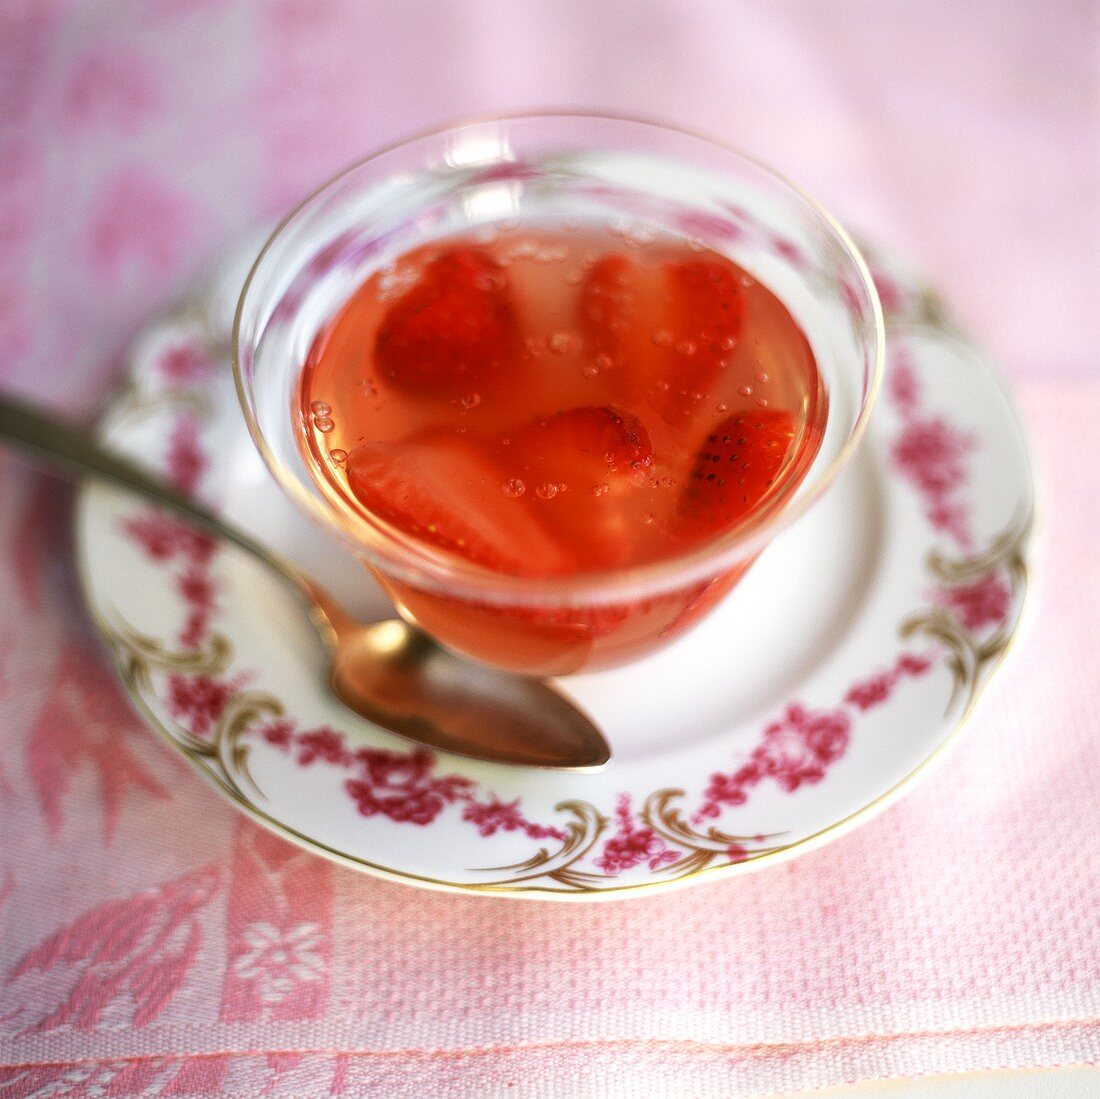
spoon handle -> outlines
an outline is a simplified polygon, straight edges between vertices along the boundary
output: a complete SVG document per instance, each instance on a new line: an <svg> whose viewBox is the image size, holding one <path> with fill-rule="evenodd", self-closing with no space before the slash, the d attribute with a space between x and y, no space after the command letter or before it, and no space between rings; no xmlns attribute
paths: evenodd
<svg viewBox="0 0 1100 1099"><path fill-rule="evenodd" d="M207 510L201 505L157 476L147 473L134 463L105 449L90 431L6 396L0 399L0 439L13 443L69 473L77 472L134 491L163 505L217 538L228 541L296 579L299 572L269 549Z"/></svg>

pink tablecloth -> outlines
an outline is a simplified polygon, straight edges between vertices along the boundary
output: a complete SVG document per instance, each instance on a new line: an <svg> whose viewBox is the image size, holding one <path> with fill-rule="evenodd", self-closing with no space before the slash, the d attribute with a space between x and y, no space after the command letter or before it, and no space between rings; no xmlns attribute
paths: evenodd
<svg viewBox="0 0 1100 1099"><path fill-rule="evenodd" d="M757 875L618 905L566 906L431 894L358 876L297 851L244 822L140 728L114 684L75 595L66 492L6 459L0 481L0 1096L767 1095L868 1077L1096 1061L1100 1055L1100 704L1096 684L1100 513L1094 424L1100 421L1096 15L1087 3L661 2L654 0L449 2L166 0L101 3L16 0L0 8L0 384L84 413L110 385L129 337L229 242L364 149L457 114L555 104L659 114L759 152L886 245L904 250L928 271L1009 373L1037 450L1045 507L1040 588L1026 637L947 765L878 819L824 850Z"/></svg>

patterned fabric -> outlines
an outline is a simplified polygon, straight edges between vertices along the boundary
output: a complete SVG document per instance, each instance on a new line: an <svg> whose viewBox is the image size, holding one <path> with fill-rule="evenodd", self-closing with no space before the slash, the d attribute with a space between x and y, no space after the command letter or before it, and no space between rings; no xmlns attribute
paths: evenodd
<svg viewBox="0 0 1100 1099"><path fill-rule="evenodd" d="M1045 562L1029 629L969 731L934 775L882 816L825 849L752 876L614 904L555 905L433 894L360 876L299 851L244 821L147 733L116 685L81 608L70 543L70 491L4 455L0 460L0 1096L768 1095L878 1076L1078 1063L1100 1060L1100 790L1096 551L1100 505L1092 443L1100 410L1095 303L1097 149L1088 127L1095 82L1085 10L1070 1L1005 14L1004 5L770 4L469 0L115 0L15 0L0 7L0 385L87 415L115 381L121 353L145 320L186 288L226 246L362 151L459 113L561 102L664 115L758 152L884 241L915 254L1013 377L1045 481ZM920 462L931 426L914 417L905 463L933 521L965 542L952 504L950 446L941 466ZM976 629L1003 613L1001 590L955 590L953 610ZM661 858L625 807L607 859ZM775 728L774 751L797 736L849 736L796 712ZM188 571L202 547L174 547L202 629L203 591ZM754 779L735 773L709 793L716 806ZM173 441L182 478L194 473L185 436ZM883 684L866 683L847 705L871 706ZM180 356L181 377L203 367Z"/></svg>

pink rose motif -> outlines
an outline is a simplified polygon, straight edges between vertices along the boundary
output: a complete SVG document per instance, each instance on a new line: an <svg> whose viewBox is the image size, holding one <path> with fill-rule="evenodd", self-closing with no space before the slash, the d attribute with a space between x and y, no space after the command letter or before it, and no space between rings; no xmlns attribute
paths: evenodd
<svg viewBox="0 0 1100 1099"><path fill-rule="evenodd" d="M382 814L395 821L425 825L431 823L442 810L474 784L461 776L433 777L434 755L422 749L406 754L361 748L352 758L361 768L359 777L347 780L345 787L364 816Z"/></svg>
<svg viewBox="0 0 1100 1099"><path fill-rule="evenodd" d="M445 798L430 787L420 788L399 788L381 791L367 783L360 780L350 779L345 784L345 788L355 802L360 813L364 816L384 815L395 821L426 825L430 824L446 806Z"/></svg>
<svg viewBox="0 0 1100 1099"><path fill-rule="evenodd" d="M967 525L968 517L966 508L961 505L944 501L930 503L926 511L926 515L933 528L949 534L961 545L969 545L970 540L967 531Z"/></svg>
<svg viewBox="0 0 1100 1099"><path fill-rule="evenodd" d="M933 662L928 656L910 653L903 653L897 660L896 667L899 674L913 676L920 676L929 670Z"/></svg>
<svg viewBox="0 0 1100 1099"><path fill-rule="evenodd" d="M1003 624L1008 615L1011 597L1008 587L995 572L990 572L969 584L941 589L939 598L943 605L952 611L968 631L978 632L990 626Z"/></svg>
<svg viewBox="0 0 1100 1099"><path fill-rule="evenodd" d="M434 757L426 750L420 748L408 754L370 749L360 749L355 758L364 765L366 776L373 785L407 788L428 780L434 765Z"/></svg>
<svg viewBox="0 0 1100 1099"><path fill-rule="evenodd" d="M791 718L789 710L787 721L771 725L765 732L764 742L752 753L752 759L760 766L762 774L775 778L784 789L791 793L804 781L817 781L824 775L824 771L811 756L802 731ZM791 707L791 711L799 712L797 707Z"/></svg>
<svg viewBox="0 0 1100 1099"><path fill-rule="evenodd" d="M203 675L190 676L175 674L168 678L168 708L171 715L185 725L197 737L206 737L221 717L229 700L238 692L240 685L237 681L219 679Z"/></svg>
<svg viewBox="0 0 1100 1099"><path fill-rule="evenodd" d="M289 749L293 741L295 727L293 721L286 719L279 719L259 728L259 735L267 742L285 751Z"/></svg>
<svg viewBox="0 0 1100 1099"><path fill-rule="evenodd" d="M941 494L959 486L965 478L965 468L961 462L970 448L970 442L940 419L923 419L911 421L894 447L895 461L904 474L922 491L933 494Z"/></svg>
<svg viewBox="0 0 1100 1099"><path fill-rule="evenodd" d="M528 821L519 809L520 802L519 798L507 803L493 797L489 802L481 803L470 800L463 811L462 819L475 825L482 836L491 836L499 830L510 832L520 830L532 839L552 838L560 840L565 840L565 834L561 830Z"/></svg>
<svg viewBox="0 0 1100 1099"><path fill-rule="evenodd" d="M648 828L617 835L608 840L601 855L594 860L594 864L612 876L631 868L648 859L651 869L658 869L667 859L667 853L662 851L665 843Z"/></svg>
<svg viewBox="0 0 1100 1099"><path fill-rule="evenodd" d="M846 706L864 712L885 702L903 677L922 675L934 665L930 657L917 653L900 653L892 668L855 683L846 692L842 704L831 710L812 711L799 703L790 704L781 719L766 726L761 739L747 761L730 773L711 774L698 808L691 819L697 824L719 817L724 808L741 806L749 800L749 791L765 778L773 778L779 787L790 794L801 786L821 781L830 766L843 757L851 741L852 717ZM761 843L766 837L756 837Z"/></svg>
<svg viewBox="0 0 1100 1099"><path fill-rule="evenodd" d="M862 711L866 711L881 704L890 698L899 681L906 676L915 677L924 674L931 666L932 661L927 656L913 653L901 653L897 659L893 668L875 675L864 681L855 683L845 695L844 702Z"/></svg>
<svg viewBox="0 0 1100 1099"><path fill-rule="evenodd" d="M204 536L196 534L179 521L159 511L151 511L124 521L123 528L130 537L137 542L151 558L161 561L168 561L179 555L186 557L191 555L193 545L200 539L209 542Z"/></svg>
<svg viewBox="0 0 1100 1099"><path fill-rule="evenodd" d="M717 773L711 775L708 786L705 792L703 805L696 817L697 821L705 818L718 816L722 806L737 806L746 803L748 799L748 791L744 788L752 783L744 781L739 773L728 775Z"/></svg>
<svg viewBox="0 0 1100 1099"><path fill-rule="evenodd" d="M342 735L328 727L324 727L301 734L298 738L299 750L298 762L303 765L308 765L319 759L332 764L346 765L351 762L351 755L345 747Z"/></svg>
<svg viewBox="0 0 1100 1099"><path fill-rule="evenodd" d="M216 544L211 537L162 511L152 510L127 519L123 523L123 529L152 559L160 561L180 560L196 565L208 563L216 548Z"/></svg>
<svg viewBox="0 0 1100 1099"><path fill-rule="evenodd" d="M632 812L630 795L625 793L618 796L616 810L617 832L605 842L600 854L593 863L611 877L646 861L651 870L657 870L678 858L680 853L670 848L667 843L647 826L637 827Z"/></svg>
<svg viewBox="0 0 1100 1099"><path fill-rule="evenodd" d="M405 753L368 748L352 751L346 746L344 734L327 726L301 732L292 718L277 718L252 730L262 741L291 756L300 767L322 762L353 773L342 785L363 817L382 815L395 822L427 826L449 805L463 803L462 819L474 825L482 836L490 836L499 831L522 831L528 838L565 840L566 834L559 829L529 821L521 810L519 799L507 803L492 795L485 802L475 799L476 784L461 775L435 775L435 756L424 748ZM192 681L173 684L176 708L192 723L192 728L206 730L218 719L226 704L217 681Z"/></svg>
<svg viewBox="0 0 1100 1099"><path fill-rule="evenodd" d="M888 377L888 387L891 399L900 410L911 411L915 406L919 395L916 376L911 363L899 355L894 363Z"/></svg>
<svg viewBox="0 0 1100 1099"><path fill-rule="evenodd" d="M899 472L914 488L921 498L925 516L933 528L946 534L966 550L971 544L968 509L954 497L965 484L967 477L967 455L976 445L974 438L949 425L944 419L921 414L919 408L919 390L915 373L907 357L899 355L891 365L889 393L902 419L902 430L892 449L892 459Z"/></svg>
<svg viewBox="0 0 1100 1099"><path fill-rule="evenodd" d="M850 719L843 713L839 711L816 715L810 718L803 732L806 744L815 757L824 764L828 764L841 757L848 747L850 732Z"/></svg>
<svg viewBox="0 0 1100 1099"><path fill-rule="evenodd" d="M187 602L197 607L208 609L214 605L216 588L214 583L205 571L193 568L182 575L177 586L180 593Z"/></svg>
<svg viewBox="0 0 1100 1099"><path fill-rule="evenodd" d="M122 526L128 536L137 542L152 559L164 562L181 560L182 567L174 577L176 589L188 606L188 614L179 636L179 643L186 648L194 648L202 644L217 608L217 584L208 570L218 546L213 539L162 513L151 510L138 516L124 520ZM201 428L198 420L191 413L183 413L176 418L169 436L166 463L170 479L180 488L190 493L196 492L207 469L208 459L201 443Z"/></svg>
<svg viewBox="0 0 1100 1099"><path fill-rule="evenodd" d="M888 672L873 677L850 688L845 697L845 702L856 707L861 710L868 710L886 700L889 696L896 680L894 674Z"/></svg>
<svg viewBox="0 0 1100 1099"><path fill-rule="evenodd" d="M167 463L169 477L176 486L189 493L195 492L208 464L208 459L199 442L199 427L194 418L190 416L182 416L177 421L170 436Z"/></svg>
<svg viewBox="0 0 1100 1099"><path fill-rule="evenodd" d="M158 366L163 379L172 384L187 385L204 380L211 374L213 364L202 346L193 342L185 341L171 346L162 352L158 359Z"/></svg>
<svg viewBox="0 0 1100 1099"><path fill-rule="evenodd" d="M743 805L748 799L748 790L766 778L773 778L782 789L792 793L803 784L819 782L825 775L827 768L845 753L850 739L851 720L843 709L814 712L799 704L791 704L782 719L767 725L762 738L746 763L730 774L716 773L711 775L700 806L694 815L696 823L719 816L723 807ZM892 686L894 673L887 673L885 677Z"/></svg>

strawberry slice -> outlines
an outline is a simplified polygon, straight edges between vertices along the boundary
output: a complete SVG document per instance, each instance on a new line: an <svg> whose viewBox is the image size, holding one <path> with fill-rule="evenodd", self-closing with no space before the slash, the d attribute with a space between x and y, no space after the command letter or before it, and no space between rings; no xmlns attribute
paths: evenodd
<svg viewBox="0 0 1100 1099"><path fill-rule="evenodd" d="M580 321L594 356L606 356L606 366L626 366L639 380L641 392L658 407L663 417L670 422L684 420L698 403L695 393L707 393L740 335L745 309L745 298L736 267L728 261L703 259L654 265L638 262L620 254L609 254L590 267L580 292Z"/></svg>
<svg viewBox="0 0 1100 1099"><path fill-rule="evenodd" d="M665 340L657 360L658 381L668 385L662 403L664 416L669 422L680 423L689 418L717 381L724 361L736 346L745 310L744 294L736 269L729 261L697 260L664 264L661 273L666 302Z"/></svg>
<svg viewBox="0 0 1100 1099"><path fill-rule="evenodd" d="M611 407L577 407L535 421L509 434L510 444L497 450L510 475L523 482L544 520L565 543L574 547L585 567L592 570L624 564L629 558L631 529L622 497L633 490L633 474L648 469L654 462L653 448L644 425L635 417Z"/></svg>
<svg viewBox="0 0 1100 1099"><path fill-rule="evenodd" d="M719 359L730 351L740 334L745 308L744 292L732 263L712 260L699 260L667 264L663 270L672 301L675 340L695 343L695 352L710 360Z"/></svg>
<svg viewBox="0 0 1100 1099"><path fill-rule="evenodd" d="M576 488L587 478L592 484L604 480L607 474L647 468L653 463L653 449L646 429L637 417L607 406L584 406L563 411L541 419L511 435L514 440L512 455L523 464L519 476L526 475L556 482L566 480L566 475L571 472L580 476L580 482L575 475Z"/></svg>
<svg viewBox="0 0 1100 1099"><path fill-rule="evenodd" d="M517 323L504 269L484 253L472 248L456 248L441 255L427 265L416 284L389 309L378 330L373 351L381 374L399 389L454 396L495 377L513 361L518 349Z"/></svg>
<svg viewBox="0 0 1100 1099"><path fill-rule="evenodd" d="M503 488L506 475L468 441L446 432L430 432L401 442L360 446L349 454L346 465L349 489L365 509L408 535L476 563L504 573L536 577L560 575L576 566L564 547L552 537L526 500L510 498Z"/></svg>
<svg viewBox="0 0 1100 1099"><path fill-rule="evenodd" d="M594 358L602 356L609 360L602 367L621 366L629 355L634 320L637 315L640 271L638 265L622 254L610 254L603 257L589 268L580 287L580 324Z"/></svg>
<svg viewBox="0 0 1100 1099"><path fill-rule="evenodd" d="M728 529L747 516L773 492L793 446L798 428L791 413L762 410L729 417L708 435L696 456L688 486L681 498L680 516L712 533Z"/></svg>

